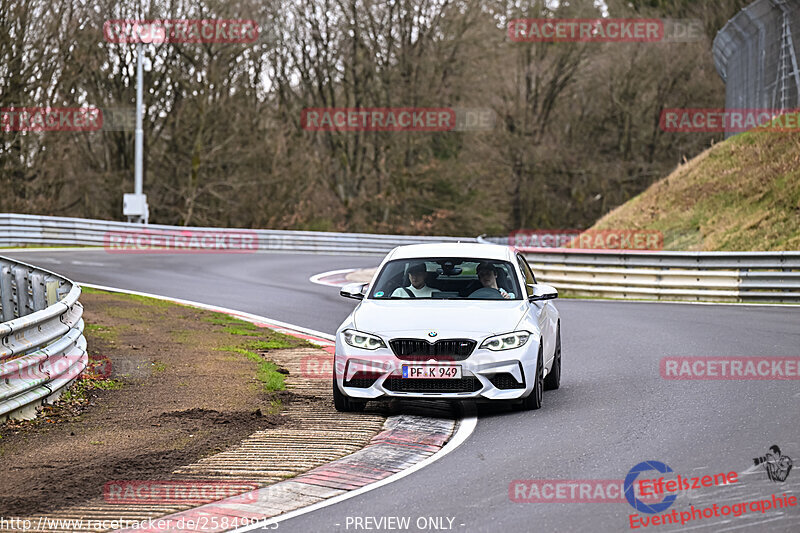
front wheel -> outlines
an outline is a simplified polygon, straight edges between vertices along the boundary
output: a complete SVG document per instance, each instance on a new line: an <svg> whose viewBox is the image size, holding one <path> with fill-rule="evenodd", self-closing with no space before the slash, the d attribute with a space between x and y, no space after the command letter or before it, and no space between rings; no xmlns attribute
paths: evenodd
<svg viewBox="0 0 800 533"><path fill-rule="evenodd" d="M542 407L544 382L543 377L543 348L540 343L538 354L535 380L534 387L530 395L523 399L519 407L522 410L536 410Z"/></svg>
<svg viewBox="0 0 800 533"><path fill-rule="evenodd" d="M345 395L340 391L336 382L336 378L334 376L332 386L333 392L334 406L337 411L342 412L360 412L364 411L366 405L366 401L352 399Z"/></svg>
<svg viewBox="0 0 800 533"><path fill-rule="evenodd" d="M554 359L551 370L548 374L544 381L544 390L556 390L560 387L561 371L561 346L560 325L560 321L557 326L556 343L554 354Z"/></svg>

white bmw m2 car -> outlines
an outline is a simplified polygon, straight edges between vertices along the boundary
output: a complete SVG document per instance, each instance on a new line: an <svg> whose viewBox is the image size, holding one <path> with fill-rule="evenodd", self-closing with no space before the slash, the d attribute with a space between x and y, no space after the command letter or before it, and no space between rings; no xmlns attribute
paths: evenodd
<svg viewBox="0 0 800 533"><path fill-rule="evenodd" d="M333 384L334 404L338 411L362 411L367 401L392 398L463 399L511 401L522 409L539 409L542 404L543 389L558 389L561 377L560 316L552 300L559 295L554 287L538 283L524 257L510 246L470 243L445 243L402 246L394 249L383 260L370 284L349 284L342 288L340 295L361 301L337 330Z"/></svg>

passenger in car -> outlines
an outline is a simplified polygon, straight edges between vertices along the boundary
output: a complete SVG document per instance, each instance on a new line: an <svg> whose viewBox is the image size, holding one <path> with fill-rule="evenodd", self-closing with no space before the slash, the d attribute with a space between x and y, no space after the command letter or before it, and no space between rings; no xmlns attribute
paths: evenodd
<svg viewBox="0 0 800 533"><path fill-rule="evenodd" d="M498 286L497 279L497 269L493 266L491 262L485 261L478 264L476 271L479 280L484 288L492 288L498 290L503 297L507 299L514 299L515 297L514 293L509 292L503 288Z"/></svg>
<svg viewBox="0 0 800 533"><path fill-rule="evenodd" d="M394 290L390 297L413 298L431 298L434 292L439 292L438 289L434 289L426 285L426 279L427 269L425 263L414 263L408 270L408 276L410 283L410 287L400 287Z"/></svg>

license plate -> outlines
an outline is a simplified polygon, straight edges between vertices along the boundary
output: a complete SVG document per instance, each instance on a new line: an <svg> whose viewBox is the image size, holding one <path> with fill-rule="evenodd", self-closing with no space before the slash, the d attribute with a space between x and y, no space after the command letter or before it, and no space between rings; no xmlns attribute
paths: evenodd
<svg viewBox="0 0 800 533"><path fill-rule="evenodd" d="M402 365L402 377L412 379L460 379L462 376L461 371L461 367L456 365Z"/></svg>

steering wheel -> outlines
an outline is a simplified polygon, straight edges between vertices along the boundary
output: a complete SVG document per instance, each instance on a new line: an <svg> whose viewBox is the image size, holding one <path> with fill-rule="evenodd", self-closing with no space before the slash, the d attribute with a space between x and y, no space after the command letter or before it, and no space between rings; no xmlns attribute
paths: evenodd
<svg viewBox="0 0 800 533"><path fill-rule="evenodd" d="M469 298L482 299L503 299L503 297L499 290L494 288L488 287L482 287L469 295Z"/></svg>

